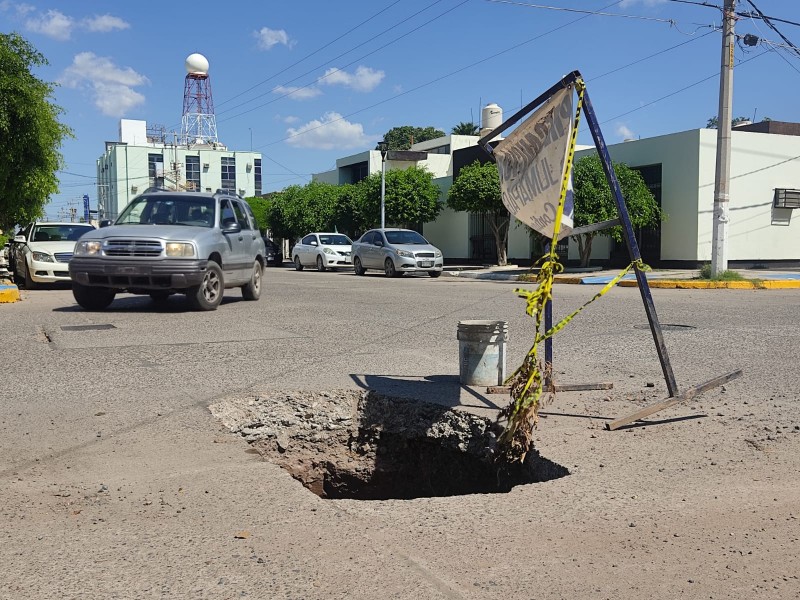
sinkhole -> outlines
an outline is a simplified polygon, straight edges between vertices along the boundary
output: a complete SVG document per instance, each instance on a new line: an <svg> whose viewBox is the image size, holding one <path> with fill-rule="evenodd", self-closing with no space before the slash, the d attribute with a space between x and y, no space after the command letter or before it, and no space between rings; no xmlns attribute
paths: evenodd
<svg viewBox="0 0 800 600"><path fill-rule="evenodd" d="M568 470L531 450L522 464L499 464L495 459L499 426L488 419L432 403L381 395L370 391L339 390L328 392L272 392L248 398L226 399L209 408L233 432L243 436L264 459L280 466L310 491L325 499L385 500L487 493L506 493L518 485L542 482L568 475Z"/></svg>

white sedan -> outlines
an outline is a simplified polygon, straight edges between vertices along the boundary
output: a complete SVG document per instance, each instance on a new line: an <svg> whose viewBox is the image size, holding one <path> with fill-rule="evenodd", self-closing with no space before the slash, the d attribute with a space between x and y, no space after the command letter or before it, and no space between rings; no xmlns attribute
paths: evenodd
<svg viewBox="0 0 800 600"><path fill-rule="evenodd" d="M71 281L68 269L68 263L72 256L76 242L82 235L95 229L91 224L60 222L34 222L26 227L19 235L15 236L11 266L17 280L24 283L26 289L32 289L39 283L67 282Z"/></svg>
<svg viewBox="0 0 800 600"><path fill-rule="evenodd" d="M352 266L351 257L351 249L352 241L348 236L338 233L323 233L315 232L305 236L292 248L292 260L297 271L301 271L305 266L316 266L318 271L324 271L329 268L348 267Z"/></svg>

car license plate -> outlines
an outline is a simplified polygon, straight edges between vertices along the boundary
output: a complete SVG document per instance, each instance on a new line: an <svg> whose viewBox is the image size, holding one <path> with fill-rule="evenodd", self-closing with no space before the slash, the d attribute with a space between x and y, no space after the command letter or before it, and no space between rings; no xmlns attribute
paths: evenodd
<svg viewBox="0 0 800 600"><path fill-rule="evenodd" d="M137 266L121 266L117 268L117 273L121 275L136 275L140 274L140 268Z"/></svg>
<svg viewBox="0 0 800 600"><path fill-rule="evenodd" d="M429 268L433 266L433 262L431 261L419 261L419 266L423 268Z"/></svg>

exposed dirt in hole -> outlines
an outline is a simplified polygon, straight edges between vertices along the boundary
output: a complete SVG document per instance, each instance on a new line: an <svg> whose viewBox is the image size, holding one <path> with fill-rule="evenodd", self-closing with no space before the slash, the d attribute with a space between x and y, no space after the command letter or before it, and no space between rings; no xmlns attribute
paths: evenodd
<svg viewBox="0 0 800 600"><path fill-rule="evenodd" d="M523 465L497 464L495 460L496 441L501 429L490 420L435 404L353 390L339 390L328 392L278 392L265 396L228 399L212 406L211 410L230 430L243 436L267 460L281 466L308 489L323 498L348 498L366 500L397 499L482 493L507 492L517 485L545 481L570 474L567 469L540 456L535 450L529 453Z"/></svg>

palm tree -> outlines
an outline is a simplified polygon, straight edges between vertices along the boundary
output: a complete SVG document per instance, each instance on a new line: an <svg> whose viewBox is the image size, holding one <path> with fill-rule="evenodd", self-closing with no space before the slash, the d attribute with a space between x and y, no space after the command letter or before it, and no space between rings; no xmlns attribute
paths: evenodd
<svg viewBox="0 0 800 600"><path fill-rule="evenodd" d="M461 122L454 127L451 132L454 135L471 135L475 136L479 134L479 129L478 125L472 122Z"/></svg>

